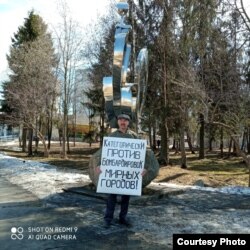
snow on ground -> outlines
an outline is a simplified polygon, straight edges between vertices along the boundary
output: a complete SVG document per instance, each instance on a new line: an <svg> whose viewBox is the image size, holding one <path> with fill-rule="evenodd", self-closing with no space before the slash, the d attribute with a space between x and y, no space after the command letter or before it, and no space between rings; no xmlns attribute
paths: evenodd
<svg viewBox="0 0 250 250"><path fill-rule="evenodd" d="M91 182L88 175L83 174L79 171L67 169L59 169L54 166L47 164L41 163L34 161L28 161L8 156L0 152L0 176L2 176L9 180L10 182L18 185L30 191L40 198L44 198L52 194L62 192L62 188L67 188L75 186L80 186L87 183ZM214 192L218 192L232 194L250 195L250 188L237 186L229 186L218 188L205 187L193 186L189 186L177 185L169 183L158 183L152 182L152 185L162 186L163 188L168 187L174 189L193 189Z"/></svg>
<svg viewBox="0 0 250 250"><path fill-rule="evenodd" d="M231 194L235 194L250 195L250 188L246 187L238 186L227 186L219 188L205 187L195 186L183 185L179 185L171 183L161 183L159 184L157 183L158 186L169 187L169 188L180 189L185 189L200 190L204 191L217 192Z"/></svg>
<svg viewBox="0 0 250 250"><path fill-rule="evenodd" d="M10 182L18 185L30 191L40 198L42 199L52 194L62 192L62 188L67 188L86 183L91 182L88 176L80 173L75 170L59 170L54 166L47 164L41 163L34 161L19 159L5 155L0 153L0 176L2 176L9 180Z"/></svg>

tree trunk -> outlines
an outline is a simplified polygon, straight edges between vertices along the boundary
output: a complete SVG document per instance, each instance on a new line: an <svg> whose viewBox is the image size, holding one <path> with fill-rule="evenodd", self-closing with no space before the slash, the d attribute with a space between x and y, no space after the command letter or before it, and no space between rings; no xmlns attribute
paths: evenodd
<svg viewBox="0 0 250 250"><path fill-rule="evenodd" d="M148 127L148 131L149 145L151 149L152 147L152 127L150 122Z"/></svg>
<svg viewBox="0 0 250 250"><path fill-rule="evenodd" d="M245 150L245 146L247 139L247 130L245 127L242 140L241 149L242 150L244 151Z"/></svg>
<svg viewBox="0 0 250 250"><path fill-rule="evenodd" d="M22 152L25 152L26 150L27 142L26 138L27 140L27 128L23 128L22 131Z"/></svg>
<svg viewBox="0 0 250 250"><path fill-rule="evenodd" d="M43 145L44 149L44 157L49 157L49 151L48 146L47 146L45 137L38 131L37 133L38 133L39 140L40 138Z"/></svg>
<svg viewBox="0 0 250 250"><path fill-rule="evenodd" d="M63 158L67 158L66 150L66 146L67 132L67 122L66 115L67 117L66 113L64 113L63 124L62 139L62 153L61 157Z"/></svg>
<svg viewBox="0 0 250 250"><path fill-rule="evenodd" d="M49 156L49 150L46 144L46 141L43 137L42 141L44 148L44 157L48 158Z"/></svg>
<svg viewBox="0 0 250 250"><path fill-rule="evenodd" d="M70 153L70 147L69 134L68 123L68 119L67 121L67 136L66 134L67 140L67 153Z"/></svg>
<svg viewBox="0 0 250 250"><path fill-rule="evenodd" d="M209 151L211 152L213 150L212 143L213 145L213 141L214 139L210 137L209 140Z"/></svg>
<svg viewBox="0 0 250 250"><path fill-rule="evenodd" d="M199 159L204 159L205 157L205 145L204 141L205 133L205 128L204 115L202 114L201 113L199 117L200 121L200 142L199 155Z"/></svg>
<svg viewBox="0 0 250 250"><path fill-rule="evenodd" d="M48 112L47 127L48 144L48 150L50 150L51 144L52 135L53 123L53 113L55 100L53 99L52 105L50 111ZM60 139L60 134L59 137Z"/></svg>
<svg viewBox="0 0 250 250"><path fill-rule="evenodd" d="M92 117L91 119L89 115L89 133L88 131L89 135L89 146L91 149L92 143L92 137L91 132L92 134L91 130L92 132L92 125L91 127L92 121Z"/></svg>
<svg viewBox="0 0 250 250"><path fill-rule="evenodd" d="M185 150L185 134L184 132L185 130L183 126L183 121L180 127L180 143L181 159L181 168L186 169L187 167L186 155Z"/></svg>
<svg viewBox="0 0 250 250"><path fill-rule="evenodd" d="M233 141L231 137L229 144L228 155L230 158L231 152Z"/></svg>
<svg viewBox="0 0 250 250"><path fill-rule="evenodd" d="M37 135L35 135L35 151L33 152L38 153L39 139Z"/></svg>
<svg viewBox="0 0 250 250"><path fill-rule="evenodd" d="M247 138L248 136L247 143L247 151L249 155L250 153L250 127L248 127L248 134Z"/></svg>
<svg viewBox="0 0 250 250"><path fill-rule="evenodd" d="M222 159L224 156L223 147L224 149L223 136L223 127L221 127L220 132L220 155Z"/></svg>
<svg viewBox="0 0 250 250"><path fill-rule="evenodd" d="M176 148L176 139L174 138L173 140L173 144L172 149L175 150Z"/></svg>
<svg viewBox="0 0 250 250"><path fill-rule="evenodd" d="M154 122L153 127L153 139L152 137L153 147L155 150L156 146L156 127Z"/></svg>
<svg viewBox="0 0 250 250"><path fill-rule="evenodd" d="M233 147L233 155L237 155L237 151L235 143L235 142L234 140Z"/></svg>
<svg viewBox="0 0 250 250"><path fill-rule="evenodd" d="M210 124L209 129L209 150L211 153L213 149L213 145L212 145L214 140L214 136L212 134L212 128Z"/></svg>
<svg viewBox="0 0 250 250"><path fill-rule="evenodd" d="M74 113L73 128L73 145L75 148L76 144L76 112L75 103L74 105Z"/></svg>
<svg viewBox="0 0 250 250"><path fill-rule="evenodd" d="M60 128L58 129L59 139L60 146L62 146L63 130L64 129Z"/></svg>
<svg viewBox="0 0 250 250"><path fill-rule="evenodd" d="M168 132L168 128L166 124L165 119L163 119L162 123L160 125L161 143L161 147L160 151L159 162L161 165L165 165L169 164L169 144Z"/></svg>
<svg viewBox="0 0 250 250"><path fill-rule="evenodd" d="M192 154L195 154L195 151L194 151L192 143L190 134L188 128L186 131L187 138L187 142L190 150Z"/></svg>
<svg viewBox="0 0 250 250"><path fill-rule="evenodd" d="M30 128L29 130L29 134L28 149L28 155L31 156L33 155L32 147L33 137L33 129Z"/></svg>
<svg viewBox="0 0 250 250"><path fill-rule="evenodd" d="M39 140L38 133L37 131L41 131L42 127L42 122L40 117L38 124L37 125L37 120L36 123L35 138L35 151L33 152L38 153Z"/></svg>
<svg viewBox="0 0 250 250"><path fill-rule="evenodd" d="M48 142L48 149L50 149L51 145L52 130L53 125L51 116L49 119L48 117L47 126Z"/></svg>
<svg viewBox="0 0 250 250"><path fill-rule="evenodd" d="M104 127L105 119L105 115L102 111L102 113L100 117L100 148L102 146L104 134L105 132L105 125Z"/></svg>

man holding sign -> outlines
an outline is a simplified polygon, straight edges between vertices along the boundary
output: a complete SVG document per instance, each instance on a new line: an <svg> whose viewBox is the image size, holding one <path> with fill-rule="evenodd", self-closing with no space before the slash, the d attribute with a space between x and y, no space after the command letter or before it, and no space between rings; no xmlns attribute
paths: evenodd
<svg viewBox="0 0 250 250"><path fill-rule="evenodd" d="M146 172L144 168L146 149L146 140L138 140L136 134L129 130L128 129L130 118L127 114L122 114L117 117L118 123L118 130L110 134L109 137L105 137L103 141L101 164L101 168L97 168L99 175L99 179L97 188L97 192L105 193L109 193L106 210L104 218L106 228L110 227L113 217L117 200L117 194L121 195L121 209L119 215L119 223L129 227L131 226L126 217L128 211L130 195L141 195L142 177Z"/></svg>

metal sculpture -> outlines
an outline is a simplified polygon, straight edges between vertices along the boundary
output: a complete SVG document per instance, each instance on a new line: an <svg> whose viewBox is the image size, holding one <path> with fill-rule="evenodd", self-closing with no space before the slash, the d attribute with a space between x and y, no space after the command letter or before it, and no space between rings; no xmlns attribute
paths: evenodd
<svg viewBox="0 0 250 250"><path fill-rule="evenodd" d="M107 116L107 119L111 128L117 127L116 118L120 113L126 113L130 115L133 123L135 124L136 132L141 132L141 120L145 98L148 76L148 53L146 48L141 49L138 55L135 67L135 76L134 83L128 83L127 81L129 70L131 51L131 44L128 43L128 35L132 28L131 26L125 23L125 17L128 11L129 7L127 2L121 0L117 5L118 12L121 17L120 22L116 25L114 49L113 66L113 76L105 77L103 79L103 89L105 100L105 108Z"/></svg>
<svg viewBox="0 0 250 250"><path fill-rule="evenodd" d="M141 133L141 121L144 104L146 96L148 73L148 53L146 48L141 49L138 55L135 67L135 76L134 83L128 83L127 80L128 76L131 51L131 46L128 42L128 35L131 29L130 25L125 24L125 16L128 11L128 4L122 0L117 4L118 12L121 16L121 20L116 27L114 48L113 69L113 76L105 77L103 79L103 89L105 100L105 107L108 123L111 128L116 128L117 124L116 118L119 114L124 113L130 115L135 129L137 133ZM146 152L145 169L147 170L147 174L143 177L142 186L145 187L157 176L159 169L159 164L152 150L148 148ZM91 157L89 164L89 176L96 187L97 185L99 176L96 171L96 167L100 165L101 159L101 148Z"/></svg>

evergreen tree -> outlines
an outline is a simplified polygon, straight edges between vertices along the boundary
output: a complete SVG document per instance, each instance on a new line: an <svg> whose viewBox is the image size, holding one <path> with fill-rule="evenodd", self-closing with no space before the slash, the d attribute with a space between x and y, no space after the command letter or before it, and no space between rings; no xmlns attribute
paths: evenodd
<svg viewBox="0 0 250 250"><path fill-rule="evenodd" d="M22 124L24 128L29 130L29 144L28 153L32 155L32 148L33 130L36 134L36 137L40 138L43 142L46 156L48 153L47 146L45 142L45 125L51 117L51 113L54 112L55 94L56 96L56 79L54 73L54 69L56 63L51 35L47 31L47 25L45 24L40 16L31 11L25 20L24 25L18 28L18 32L14 34L14 38L12 40L12 45L10 49L10 53L7 57L8 63L11 70L10 79L5 88L5 99L12 111L9 115L9 120L17 124ZM25 150L25 144L26 134L24 129L23 134L23 150Z"/></svg>
<svg viewBox="0 0 250 250"><path fill-rule="evenodd" d="M47 25L45 24L40 16L34 13L34 9L30 11L27 18L25 18L24 24L18 28L18 32L14 33L14 37L10 40L12 40L12 47L18 47L27 42L35 41L39 36L43 36L44 34L48 35L47 30Z"/></svg>

